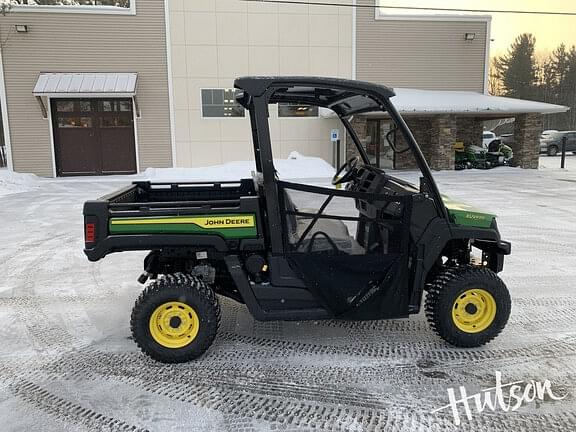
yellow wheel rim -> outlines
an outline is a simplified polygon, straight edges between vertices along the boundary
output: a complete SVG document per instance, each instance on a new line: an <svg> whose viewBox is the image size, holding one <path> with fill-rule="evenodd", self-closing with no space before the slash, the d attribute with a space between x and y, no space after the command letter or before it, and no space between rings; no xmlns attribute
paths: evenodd
<svg viewBox="0 0 576 432"><path fill-rule="evenodd" d="M195 310L187 304L175 301L164 303L156 308L150 317L149 323L149 327L152 338L159 344L165 347L174 349L181 348L191 343L196 337L198 333L200 324L198 316Z"/></svg>
<svg viewBox="0 0 576 432"><path fill-rule="evenodd" d="M478 333L487 329L492 323L496 315L497 306L494 297L488 292L482 289L470 289L461 294L455 301L452 310L452 319L457 328L466 333Z"/></svg>

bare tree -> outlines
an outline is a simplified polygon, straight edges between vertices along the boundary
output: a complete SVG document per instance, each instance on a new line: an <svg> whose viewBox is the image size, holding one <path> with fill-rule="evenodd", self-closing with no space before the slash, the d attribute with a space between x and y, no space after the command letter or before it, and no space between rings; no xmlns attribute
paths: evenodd
<svg viewBox="0 0 576 432"><path fill-rule="evenodd" d="M489 94L496 96L502 95L503 91L502 82L499 77L496 65L497 60L493 57L490 61L489 67L488 84L488 88Z"/></svg>

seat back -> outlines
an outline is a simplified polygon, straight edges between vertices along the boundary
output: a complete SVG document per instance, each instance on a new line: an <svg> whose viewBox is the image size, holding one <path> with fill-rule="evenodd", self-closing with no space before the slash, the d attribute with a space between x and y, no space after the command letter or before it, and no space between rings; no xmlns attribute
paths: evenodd
<svg viewBox="0 0 576 432"><path fill-rule="evenodd" d="M291 243L297 241L298 237L298 221L296 215L290 213L296 212L296 207L288 193L286 189L282 189L283 198L285 210L285 214L287 234L288 239Z"/></svg>

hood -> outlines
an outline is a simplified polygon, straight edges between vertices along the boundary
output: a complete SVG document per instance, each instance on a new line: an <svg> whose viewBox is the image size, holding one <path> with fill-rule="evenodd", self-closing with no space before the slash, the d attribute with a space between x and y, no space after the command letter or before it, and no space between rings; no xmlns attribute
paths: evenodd
<svg viewBox="0 0 576 432"><path fill-rule="evenodd" d="M494 214L484 212L484 211L477 209L470 205L453 199L442 194L442 199L447 209L450 216L455 224L465 226L481 228L490 228L496 217Z"/></svg>

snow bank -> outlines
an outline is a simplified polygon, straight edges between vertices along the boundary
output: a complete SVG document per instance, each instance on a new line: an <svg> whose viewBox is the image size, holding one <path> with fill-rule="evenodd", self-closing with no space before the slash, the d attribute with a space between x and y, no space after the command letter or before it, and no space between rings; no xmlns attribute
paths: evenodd
<svg viewBox="0 0 576 432"><path fill-rule="evenodd" d="M251 177L251 173L256 170L254 161L237 161L219 165L195 168L148 168L144 173L145 179L157 182L168 181L172 182L199 181L209 180L210 181L232 181ZM295 180L324 179L331 178L335 173L334 168L321 158L311 157L304 156L297 152L292 152L287 159L275 159L274 164L280 179L287 180Z"/></svg>
<svg viewBox="0 0 576 432"><path fill-rule="evenodd" d="M38 187L38 177L32 174L25 174L13 172L4 168L0 170L0 196L4 196L9 194L32 191Z"/></svg>

